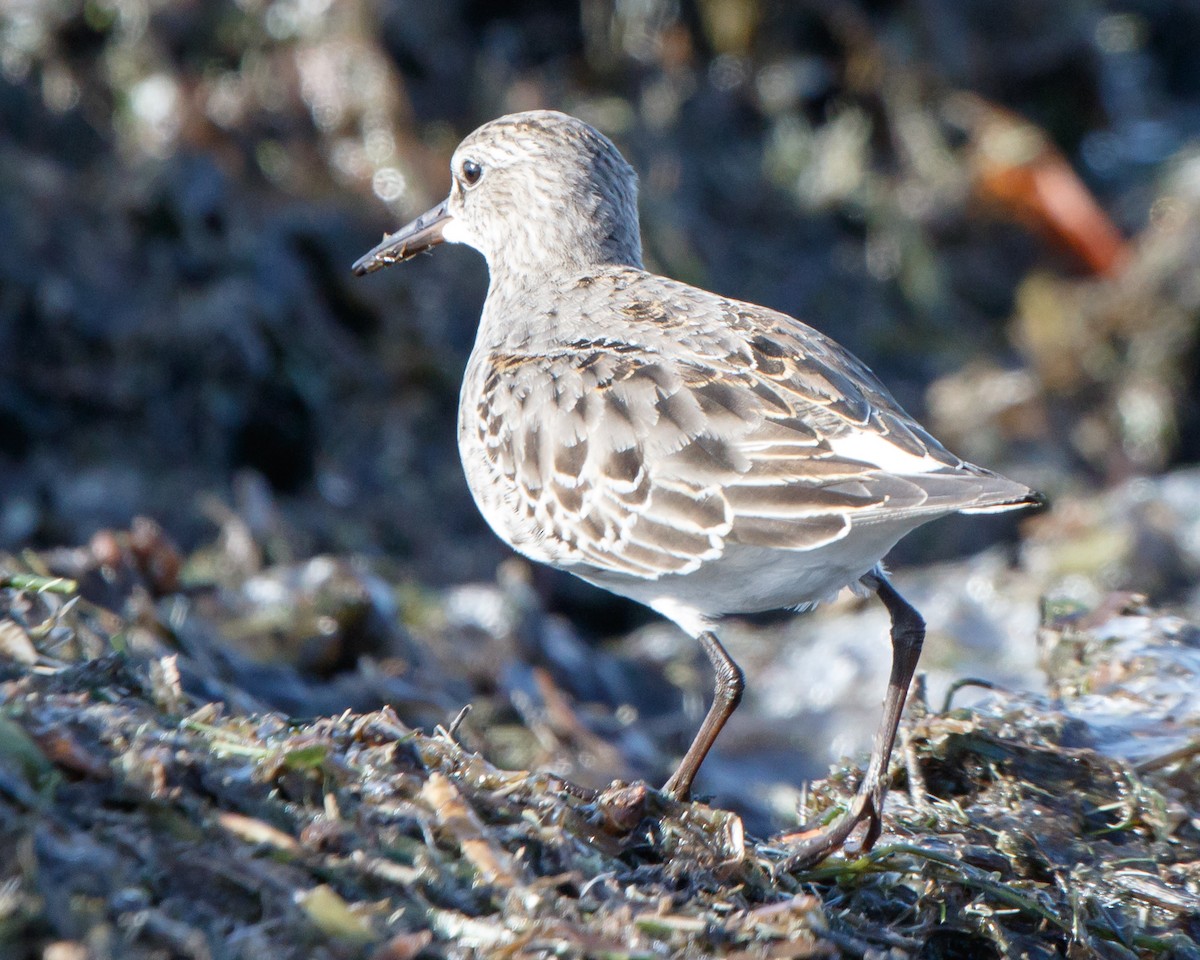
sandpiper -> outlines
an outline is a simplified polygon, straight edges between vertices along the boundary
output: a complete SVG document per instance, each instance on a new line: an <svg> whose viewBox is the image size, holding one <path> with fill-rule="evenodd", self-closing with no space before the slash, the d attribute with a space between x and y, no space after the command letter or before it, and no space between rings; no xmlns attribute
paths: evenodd
<svg viewBox="0 0 1200 960"><path fill-rule="evenodd" d="M693 742L662 790L675 799L687 800L702 761L743 694L744 677L716 634L724 616L814 605L848 585L878 594L891 616L892 670L870 763L851 808L833 825L807 833L792 849L791 865L812 864L843 844L857 825L865 821L864 850L879 837L889 758L924 636L924 621L889 583L880 561L903 535L931 520L953 513L998 512L1039 503L1033 490L954 456L903 410L868 368L833 340L790 316L649 273L643 268L634 171L609 139L584 122L556 111L532 111L499 118L470 133L453 154L448 199L381 242L353 266L359 276L408 259L444 241L471 245L487 258L491 281L459 400L459 446L469 488L491 528L518 552L653 608L699 640L716 673L715 697Z"/></svg>

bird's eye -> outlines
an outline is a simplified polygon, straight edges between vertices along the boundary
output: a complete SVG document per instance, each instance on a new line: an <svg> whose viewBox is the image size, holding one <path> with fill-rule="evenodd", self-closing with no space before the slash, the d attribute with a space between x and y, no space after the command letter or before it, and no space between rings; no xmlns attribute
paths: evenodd
<svg viewBox="0 0 1200 960"><path fill-rule="evenodd" d="M467 186L473 186L480 181L483 171L481 166L478 162L468 159L463 162L461 169L461 173L462 179Z"/></svg>

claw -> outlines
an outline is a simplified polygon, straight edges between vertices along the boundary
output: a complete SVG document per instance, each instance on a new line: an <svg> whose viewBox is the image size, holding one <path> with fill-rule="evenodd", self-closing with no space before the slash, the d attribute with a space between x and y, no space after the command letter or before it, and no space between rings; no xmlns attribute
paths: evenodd
<svg viewBox="0 0 1200 960"><path fill-rule="evenodd" d="M779 867L785 871L803 869L816 864L844 845L851 834L861 823L866 822L866 829L857 853L866 853L874 846L882 833L882 819L883 799L886 793L886 786L881 782L871 785L863 784L848 811L831 825L821 830L807 831L785 835L780 841L794 848Z"/></svg>

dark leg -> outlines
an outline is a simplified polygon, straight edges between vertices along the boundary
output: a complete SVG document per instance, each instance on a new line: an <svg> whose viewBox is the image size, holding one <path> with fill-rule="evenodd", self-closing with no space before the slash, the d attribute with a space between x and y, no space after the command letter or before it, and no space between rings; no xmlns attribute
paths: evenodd
<svg viewBox="0 0 1200 960"><path fill-rule="evenodd" d="M715 672L715 691L713 701L698 732L675 772L663 787L663 791L673 799L682 801L689 797L693 783L703 761L724 725L741 701L744 689L744 676L742 671L725 650L713 633L705 632L697 636Z"/></svg>
<svg viewBox="0 0 1200 960"><path fill-rule="evenodd" d="M785 865L789 869L810 865L822 859L842 845L856 826L865 820L868 826L862 843L862 851L869 850L881 834L883 803L887 788L887 773L901 715L924 640L925 623L916 610L903 599L882 574L873 572L860 581L875 590L890 614L893 657L890 677L881 720L875 736L872 755L866 774L849 811L840 819L823 830L802 838L794 845Z"/></svg>

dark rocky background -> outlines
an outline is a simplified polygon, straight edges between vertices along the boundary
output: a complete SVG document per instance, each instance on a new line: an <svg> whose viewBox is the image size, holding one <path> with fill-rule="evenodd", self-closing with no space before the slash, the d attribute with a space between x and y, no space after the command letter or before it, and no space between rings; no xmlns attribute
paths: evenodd
<svg viewBox="0 0 1200 960"><path fill-rule="evenodd" d="M525 637L496 663L479 653L461 697L527 687L529 663L546 663L571 697L676 716L680 700L588 666L582 648L651 622L645 612L548 570L512 566L469 500L454 447L456 392L487 282L482 258L460 246L360 281L348 266L381 236L443 197L452 147L480 122L509 111L550 105L582 116L611 134L641 173L644 243L653 269L802 316L849 345L956 451L1043 489L1058 505L1041 518L948 519L909 536L891 559L899 568L996 549L992 559L914 581L960 645L1026 668L1000 671L1008 681L1027 683L1037 595L1095 604L1109 589L1138 590L1165 604L1200 605L1195 473L1171 473L1200 459L1200 66L1200 7L1160 2L767 2L759 0L378 3L301 0L139 3L110 0L10 8L0 25L0 550L62 548L51 571L81 576L88 597L122 610L134 585L161 597L181 585L240 621L210 631L251 660L343 678L360 657L438 657L408 632L432 618ZM741 657L767 675L781 635L802 652L819 643L833 661L852 641L835 608L831 639L821 617L749 630ZM692 715L705 696L705 672L673 632L649 625L623 647L686 686ZM291 712L375 706L388 695L339 686L297 693L290 672L253 692ZM1025 576L1020 599L970 612L1007 568ZM823 709L857 689L843 677L811 692ZM284 610L312 612L305 639L278 621ZM887 653L876 624L850 661ZM832 757L861 742L832 738ZM666 729L684 742L692 719Z"/></svg>
<svg viewBox="0 0 1200 960"><path fill-rule="evenodd" d="M848 344L959 451L1061 494L1198 460L1195 250L1162 234L1192 235L1199 180L1200 10L1186 3L768 2L761 0L619 3L108 2L15 6L0 24L0 547L76 543L147 513L188 549L213 537L209 496L247 512L277 510L291 555L328 551L389 556L424 583L489 578L504 552L472 508L455 459L453 417L457 386L487 280L480 258L461 247L361 282L346 268L380 236L442 196L452 146L479 122L511 110L550 105L579 114L612 134L642 174L645 244L655 269L804 317ZM1078 230L1096 249L1047 224L1037 182L1005 186L1044 155L1067 206L1084 200ZM978 545L977 534L951 526L906 548L903 557L946 556ZM1112 250L1102 210L1130 245Z"/></svg>
<svg viewBox="0 0 1200 960"><path fill-rule="evenodd" d="M136 516L158 525L149 540L178 546L183 585L242 589L245 578L323 555L348 558L381 578L370 595L390 599L367 630L336 629L315 659L327 673L352 667L358 655L402 652L414 595L440 608L446 586L492 582L509 552L486 528L466 493L455 448L455 399L487 281L481 257L460 246L360 281L347 268L380 237L444 196L452 147L480 122L509 111L550 105L582 116L611 134L641 173L644 240L652 269L804 317L860 354L908 406L962 455L1034 484L1060 505L1018 533L1019 517L950 519L909 536L891 559L898 566L967 556L992 543L1033 578L1029 591L1095 601L1108 589L1138 589L1167 604L1194 601L1200 550L1186 492L1166 497L1152 479L1200 459L1200 66L1200 8L1181 3L775 2L736 0L554 3L133 2L110 1L13 7L0 24L0 550L82 545L102 600L119 606L125 595L111 562ZM532 577L535 617L565 613L573 642L611 638L650 621L644 611L547 570L513 568L506 582ZM292 640L233 640L259 660L311 663ZM626 698L587 680L588 671L559 665L560 680L582 700ZM1006 647L994 618L973 645Z"/></svg>
<svg viewBox="0 0 1200 960"><path fill-rule="evenodd" d="M0 6L0 954L51 960L122 957L581 955L743 949L750 955L1197 957L1197 663L1200 571L1200 6L1180 0L818 0L582 0L571 2L288 0L48 0ZM750 677L747 694L698 781L715 806L670 805L641 789L588 793L617 779L662 782L699 723L712 681L695 643L634 607L514 558L486 528L465 490L455 447L456 393L487 283L482 259L460 247L357 281L348 266L387 232L442 198L455 143L490 117L536 106L581 115L611 135L641 174L644 241L652 269L798 315L850 346L956 452L1043 489L1054 505L1038 516L941 520L909 537L891 558L898 586L929 619L923 685L910 705L880 853L788 877L771 836L835 808L858 776L852 759L808 791L833 760L864 754L887 676L886 620L879 605L843 599L806 616L731 624L723 640ZM955 684L975 675L994 688L986 701Z"/></svg>

